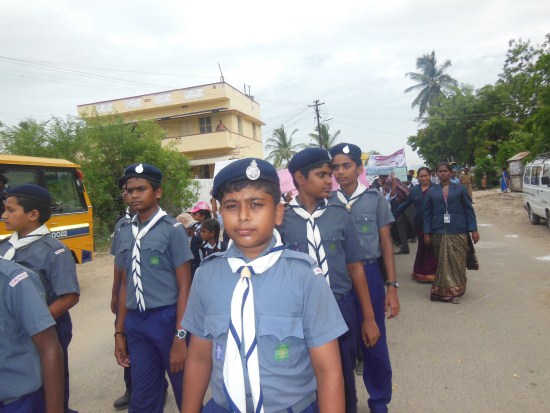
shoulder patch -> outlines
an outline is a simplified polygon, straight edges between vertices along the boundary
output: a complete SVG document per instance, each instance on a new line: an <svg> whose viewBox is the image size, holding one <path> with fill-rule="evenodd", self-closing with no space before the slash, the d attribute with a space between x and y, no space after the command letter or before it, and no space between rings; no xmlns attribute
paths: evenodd
<svg viewBox="0 0 550 413"><path fill-rule="evenodd" d="M317 275L323 274L323 270L321 268L317 267L316 266L313 270L316 276Z"/></svg>
<svg viewBox="0 0 550 413"><path fill-rule="evenodd" d="M61 253L65 252L65 249L63 248L61 248L55 251L56 256L57 255L61 254Z"/></svg>
<svg viewBox="0 0 550 413"><path fill-rule="evenodd" d="M12 279L9 283L9 284L11 287L15 287L19 282L28 277L28 276L27 272L23 272Z"/></svg>
<svg viewBox="0 0 550 413"><path fill-rule="evenodd" d="M183 224L181 222L177 222L173 224L173 227L177 227Z"/></svg>

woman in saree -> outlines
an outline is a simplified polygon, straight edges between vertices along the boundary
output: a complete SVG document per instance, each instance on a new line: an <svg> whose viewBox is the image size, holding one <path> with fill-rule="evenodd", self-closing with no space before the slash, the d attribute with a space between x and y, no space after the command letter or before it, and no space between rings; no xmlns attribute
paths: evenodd
<svg viewBox="0 0 550 413"><path fill-rule="evenodd" d="M396 211L396 216L404 212L412 202L414 206L414 224L418 242L417 252L411 275L411 278L419 282L433 282L435 278L435 273L437 266L437 261L434 256L432 247L425 244L424 239L423 223L424 217L424 199L429 188L435 185L430 180L431 175L429 167L420 167L417 172L417 178L420 184L413 186L410 190L409 195L403 203L401 203Z"/></svg>
<svg viewBox="0 0 550 413"><path fill-rule="evenodd" d="M472 206L472 202L465 187L450 182L451 168L448 163L444 162L438 165L437 172L440 183L429 189L425 196L424 211L424 243L433 246L434 254L438 261L438 265L431 291L431 300L459 304L466 290L466 266L470 237L473 243L477 243L480 237L477 228L476 216Z"/></svg>

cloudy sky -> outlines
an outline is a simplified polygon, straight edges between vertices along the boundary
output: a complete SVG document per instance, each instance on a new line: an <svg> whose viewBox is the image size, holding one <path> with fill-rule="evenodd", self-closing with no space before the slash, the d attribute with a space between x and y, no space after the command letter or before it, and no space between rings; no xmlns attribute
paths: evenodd
<svg viewBox="0 0 550 413"><path fill-rule="evenodd" d="M317 99L321 102L321 118L328 118L331 132L341 130L341 140L355 143L368 150L389 154L405 145L409 164L422 162L406 144L406 138L415 133L417 111L410 108L415 95L402 93L412 83L404 74L415 69L416 58L434 50L440 62L450 58L453 64L449 73L460 82L478 88L496 81L501 70L510 39L529 39L535 44L543 42L545 34L550 32L550 2L539 0L464 0L460 1L422 0L393 0L287 1L267 2L246 0L197 2L165 0L149 1L74 1L0 0L0 121L11 126L28 116L42 121L57 116L76 115L76 105L215 82L220 80L219 63L226 82L243 91L245 83L261 106L264 142L282 124L288 132L299 129L294 136L298 142L308 143L316 124L312 103Z"/></svg>

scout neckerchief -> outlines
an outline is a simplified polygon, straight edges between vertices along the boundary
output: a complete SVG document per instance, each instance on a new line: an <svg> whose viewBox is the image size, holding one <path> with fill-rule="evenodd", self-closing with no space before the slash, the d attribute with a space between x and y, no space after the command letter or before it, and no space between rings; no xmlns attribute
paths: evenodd
<svg viewBox="0 0 550 413"><path fill-rule="evenodd" d="M125 211L125 217L127 220L131 220L133 217L130 211L130 209L128 206Z"/></svg>
<svg viewBox="0 0 550 413"><path fill-rule="evenodd" d="M50 233L48 229L45 225L42 225L33 231L23 238L19 238L18 232L14 232L8 241L11 245L10 249L4 254L4 259L9 260L13 260L14 257L17 250L34 242L38 240L44 236Z"/></svg>
<svg viewBox="0 0 550 413"><path fill-rule="evenodd" d="M204 241L199 250L199 255L202 262L202 259L216 252L220 252L222 249L222 241L219 241L217 244L213 245L210 244L209 241Z"/></svg>
<svg viewBox="0 0 550 413"><path fill-rule="evenodd" d="M144 300L143 289L141 274L141 240L149 231L163 216L168 215L159 206L159 210L146 226L139 230L138 218L138 214L135 215L132 221L132 231L135 241L132 253L132 276L135 289L136 299L139 311L142 312L146 309Z"/></svg>
<svg viewBox="0 0 550 413"><path fill-rule="evenodd" d="M325 198L323 204L318 206L316 210L310 215L294 198L289 205L299 216L308 221L307 228L308 250L309 255L314 259L315 259L322 271L328 284L330 285L330 281L327 261L319 229L314 220L320 217L325 212L328 202Z"/></svg>
<svg viewBox="0 0 550 413"><path fill-rule="evenodd" d="M339 200L345 205L348 210L349 211L350 211L353 204L368 188L365 185L358 181L358 185L356 189L353 193L349 198L349 200L347 199L345 194L340 187L339 190L338 188L337 195Z"/></svg>
<svg viewBox="0 0 550 413"><path fill-rule="evenodd" d="M239 274L240 278L234 289L231 302L231 315L223 369L224 389L231 412L246 412L246 399L245 376L247 374L252 396L255 413L264 413L263 396L260 381L259 365L255 324L255 316L253 288L250 277L254 275L258 276L275 264L284 249L278 232L274 229L275 244L266 254L246 263L243 259L234 257L228 258L228 262L234 274ZM241 347L245 357L246 367L246 374L243 369L243 363L241 357Z"/></svg>

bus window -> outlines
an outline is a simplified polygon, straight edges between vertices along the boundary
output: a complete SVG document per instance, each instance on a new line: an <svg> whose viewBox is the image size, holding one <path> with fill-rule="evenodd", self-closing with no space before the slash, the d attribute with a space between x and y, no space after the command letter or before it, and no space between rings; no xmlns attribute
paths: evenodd
<svg viewBox="0 0 550 413"><path fill-rule="evenodd" d="M44 174L47 188L52 196L52 206L54 212L63 213L82 212L87 208L77 188L74 173L73 171L48 171L46 170Z"/></svg>

